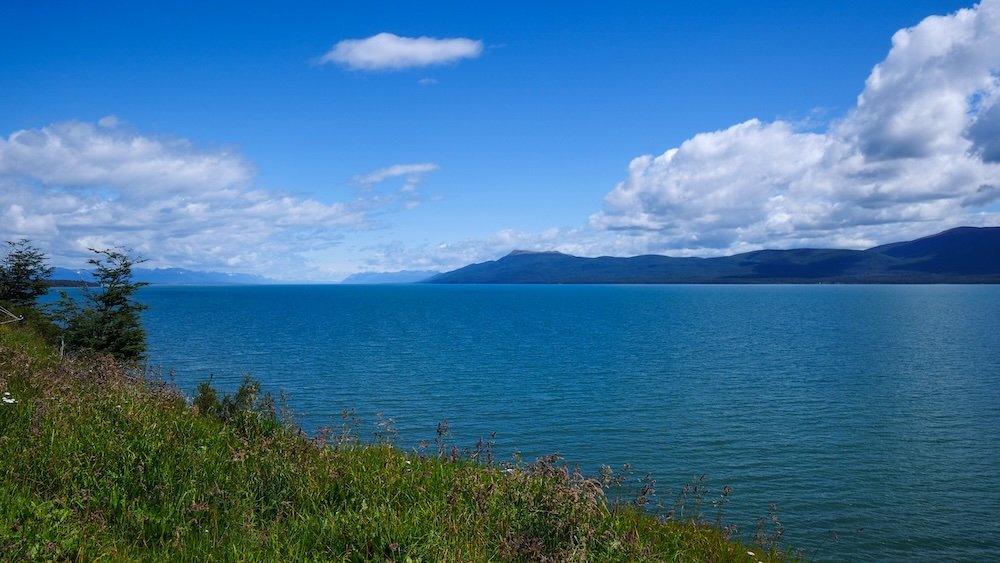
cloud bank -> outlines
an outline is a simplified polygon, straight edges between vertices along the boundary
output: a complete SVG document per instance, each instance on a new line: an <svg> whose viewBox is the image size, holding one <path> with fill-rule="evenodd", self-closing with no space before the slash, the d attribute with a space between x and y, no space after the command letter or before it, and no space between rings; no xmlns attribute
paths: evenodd
<svg viewBox="0 0 1000 563"><path fill-rule="evenodd" d="M303 272L303 262L298 253L336 245L347 230L364 229L369 216L380 204L361 197L348 202L328 203L283 192L252 187L253 168L239 156L230 150L199 150L186 140L153 137L131 132L109 117L95 124L75 121L56 123L42 128L17 131L0 140L0 239L30 238L61 264L79 264L92 248L126 245L151 260L152 266L169 265L203 269L246 270L261 272Z"/></svg>
<svg viewBox="0 0 1000 563"><path fill-rule="evenodd" d="M854 108L821 133L799 131L791 122L750 120L719 131L699 134L658 156L640 156L630 163L627 177L605 196L603 210L590 218L591 227L634 237L652 251L706 255L736 252L764 247L818 246L865 247L881 242L924 235L959 224L998 224L1000 195L1000 0L984 0L980 5L945 16L933 16L894 34L889 55L872 70Z"/></svg>
<svg viewBox="0 0 1000 563"><path fill-rule="evenodd" d="M384 32L364 39L349 39L338 42L318 60L320 64L335 63L353 70L397 70L457 62L462 59L478 57L484 49L481 41L464 38L455 38L441 39L428 37L408 38Z"/></svg>

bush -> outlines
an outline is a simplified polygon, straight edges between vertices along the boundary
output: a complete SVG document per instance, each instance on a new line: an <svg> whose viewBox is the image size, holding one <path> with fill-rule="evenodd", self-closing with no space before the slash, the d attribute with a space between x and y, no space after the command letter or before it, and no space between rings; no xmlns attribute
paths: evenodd
<svg viewBox="0 0 1000 563"><path fill-rule="evenodd" d="M197 396L193 400L193 406L197 407L199 414L226 422L246 416L254 417L268 423L278 423L278 418L275 409L275 401L270 393L262 393L261 383L247 375L234 395L225 394L220 401L217 391L211 386L211 381L199 383Z"/></svg>

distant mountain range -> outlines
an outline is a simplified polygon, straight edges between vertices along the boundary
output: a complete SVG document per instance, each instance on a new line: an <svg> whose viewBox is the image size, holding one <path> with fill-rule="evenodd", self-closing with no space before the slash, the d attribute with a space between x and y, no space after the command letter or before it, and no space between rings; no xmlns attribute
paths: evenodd
<svg viewBox="0 0 1000 563"><path fill-rule="evenodd" d="M398 272L367 272L352 274L340 282L342 284L401 284L421 282L441 273L434 271L400 271Z"/></svg>
<svg viewBox="0 0 1000 563"><path fill-rule="evenodd" d="M137 268L133 270L133 281L167 285L229 285L252 284L265 284L276 283L272 280L252 274L239 274L216 272L197 271L180 268L163 268L151 269ZM93 282L93 276L88 270L80 269L76 270L56 267L50 277L51 280L73 282Z"/></svg>
<svg viewBox="0 0 1000 563"><path fill-rule="evenodd" d="M818 249L764 250L713 258L676 257L647 255L626 258L614 257L583 258L556 252L515 251L498 260L475 264L431 277L426 283L541 284L561 284L748 283L1000 283L1000 227L961 227L912 241L893 243L864 250Z"/></svg>

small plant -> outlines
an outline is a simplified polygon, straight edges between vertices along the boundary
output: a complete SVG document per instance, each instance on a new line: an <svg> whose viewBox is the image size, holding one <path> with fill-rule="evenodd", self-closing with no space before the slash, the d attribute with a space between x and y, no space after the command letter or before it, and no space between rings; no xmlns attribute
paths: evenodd
<svg viewBox="0 0 1000 563"><path fill-rule="evenodd" d="M354 409L344 409L341 414L341 420L339 432L333 434L325 430L320 431L323 434L330 435L333 448L337 451L355 446L360 444L360 438L358 434L358 429L360 426L360 419Z"/></svg>
<svg viewBox="0 0 1000 563"><path fill-rule="evenodd" d="M770 550L778 551L780 546L780 541L784 534L785 529L779 518L776 504L771 503L767 515L758 517L755 528L753 539L754 544L762 548Z"/></svg>
<svg viewBox="0 0 1000 563"><path fill-rule="evenodd" d="M492 467L494 462L493 452L495 445L496 433L492 432L489 440L484 442L482 438L479 439L474 449L466 449L466 457L472 461L483 464L488 467Z"/></svg>
<svg viewBox="0 0 1000 563"><path fill-rule="evenodd" d="M391 417L386 417L380 412L376 414L375 430L373 436L376 443L392 445L398 436L398 432L395 426L395 420Z"/></svg>
<svg viewBox="0 0 1000 563"><path fill-rule="evenodd" d="M437 425L436 434L434 441L438 449L438 457L443 460L446 457L447 447L447 437L449 434L448 420L445 418Z"/></svg>
<svg viewBox="0 0 1000 563"><path fill-rule="evenodd" d="M724 536L728 539L732 537L736 531L735 525L723 525L725 508L732 490L731 486L725 485L719 497L711 502L716 510L715 527L723 532Z"/></svg>

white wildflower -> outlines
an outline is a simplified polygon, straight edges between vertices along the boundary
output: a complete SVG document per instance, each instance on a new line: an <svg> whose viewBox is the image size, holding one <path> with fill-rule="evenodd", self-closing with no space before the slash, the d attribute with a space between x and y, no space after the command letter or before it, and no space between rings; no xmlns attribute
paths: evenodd
<svg viewBox="0 0 1000 563"><path fill-rule="evenodd" d="M12 395L8 392L4 392L2 398L3 403L8 404L15 404L17 401L10 396Z"/></svg>

